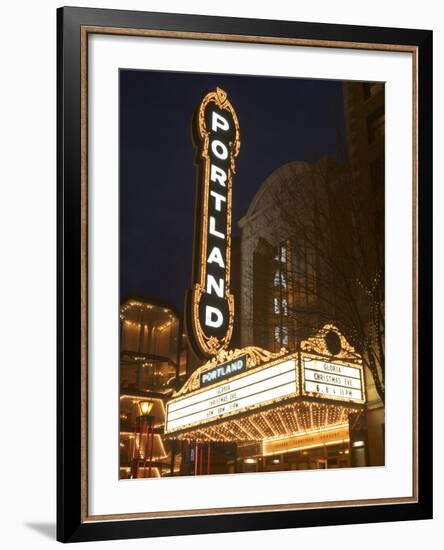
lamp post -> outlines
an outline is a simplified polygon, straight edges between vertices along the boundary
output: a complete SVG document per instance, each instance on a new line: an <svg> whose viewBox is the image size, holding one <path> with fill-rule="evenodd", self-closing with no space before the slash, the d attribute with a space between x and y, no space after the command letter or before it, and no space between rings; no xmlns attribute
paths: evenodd
<svg viewBox="0 0 444 550"><path fill-rule="evenodd" d="M143 400L138 403L140 415L137 419L138 429L140 436L139 451L139 455L143 434L146 434L143 457L144 473L143 477L145 477L146 469L146 464L148 448L148 440L149 442L149 455L148 477L151 477L151 469L153 452L154 442L154 417L150 414L154 406L154 402L150 400Z"/></svg>

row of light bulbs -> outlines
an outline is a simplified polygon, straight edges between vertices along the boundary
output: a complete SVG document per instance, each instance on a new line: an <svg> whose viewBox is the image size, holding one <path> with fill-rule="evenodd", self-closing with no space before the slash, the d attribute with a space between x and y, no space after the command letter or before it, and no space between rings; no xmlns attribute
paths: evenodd
<svg viewBox="0 0 444 550"><path fill-rule="evenodd" d="M327 405L308 402L302 402L295 407L294 405L280 406L270 411L237 420L227 420L224 424L195 430L191 433L180 435L176 438L184 441L193 442L205 442L212 441L216 442L253 441L259 441L284 435L289 436L314 430L321 430L326 427L340 425L348 419L348 414L358 412L358 409L332 405Z"/></svg>
<svg viewBox="0 0 444 550"><path fill-rule="evenodd" d="M128 326L130 326L135 327L139 329L143 326L144 330L148 330L148 326L149 325L138 322L131 321L127 319L123 319L123 322ZM159 326L154 325L152 329L161 332L167 328L169 328L174 322L175 321L171 320Z"/></svg>

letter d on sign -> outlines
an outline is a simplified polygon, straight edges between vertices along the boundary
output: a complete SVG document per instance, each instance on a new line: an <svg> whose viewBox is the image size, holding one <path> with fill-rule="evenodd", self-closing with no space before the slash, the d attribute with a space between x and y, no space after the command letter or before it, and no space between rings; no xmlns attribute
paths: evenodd
<svg viewBox="0 0 444 550"><path fill-rule="evenodd" d="M223 316L220 310L214 307L206 305L205 323L207 327L219 328L223 322Z"/></svg>

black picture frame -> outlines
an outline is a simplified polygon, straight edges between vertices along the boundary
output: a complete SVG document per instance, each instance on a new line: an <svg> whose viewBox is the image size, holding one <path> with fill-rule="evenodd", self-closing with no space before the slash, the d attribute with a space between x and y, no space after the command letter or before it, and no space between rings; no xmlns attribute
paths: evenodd
<svg viewBox="0 0 444 550"><path fill-rule="evenodd" d="M160 13L65 7L57 10L57 119L58 241L58 310L57 337L58 347L57 394L58 408L57 431L57 540L68 542L287 528L425 519L432 518L432 218L432 31L357 26ZM283 38L344 43L376 44L386 47L402 45L416 48L417 56L417 316L416 322L418 368L417 385L417 427L418 489L416 502L396 503L378 503L374 505L255 512L244 514L232 513L124 520L88 520L82 510L82 491L86 474L82 469L82 440L85 436L82 424L82 405L85 399L81 381L81 363L86 343L82 334L81 247L81 178L81 30L83 26L215 34Z"/></svg>

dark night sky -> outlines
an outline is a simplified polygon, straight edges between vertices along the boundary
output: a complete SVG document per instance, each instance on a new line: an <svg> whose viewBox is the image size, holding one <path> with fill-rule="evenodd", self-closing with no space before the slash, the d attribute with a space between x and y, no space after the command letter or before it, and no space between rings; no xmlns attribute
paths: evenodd
<svg viewBox="0 0 444 550"><path fill-rule="evenodd" d="M248 207L255 193L267 177L281 165L294 160L313 162L325 156L338 157L338 136L343 135L344 125L341 82L333 81L148 71L120 70L120 287L121 297L131 294L152 296L169 303L182 312L186 288L190 287L194 223L195 150L191 140L191 123L193 114L205 92L221 87L226 91L239 119L241 146L233 179L233 230Z"/></svg>

